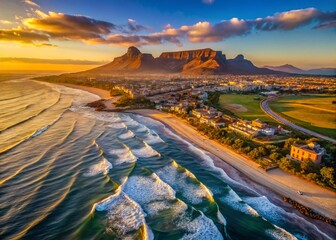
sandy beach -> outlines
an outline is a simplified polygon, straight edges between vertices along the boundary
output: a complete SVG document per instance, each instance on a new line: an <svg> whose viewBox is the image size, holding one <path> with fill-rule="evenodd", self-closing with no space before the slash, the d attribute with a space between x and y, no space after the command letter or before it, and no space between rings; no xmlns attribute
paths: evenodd
<svg viewBox="0 0 336 240"><path fill-rule="evenodd" d="M321 214L332 219L336 219L336 193L316 185L298 177L284 172L279 169L277 169L266 172L258 167L258 164L236 153L224 146L202 135L190 125L182 120L170 114L154 110L133 110L132 112L161 121L163 123L176 133L192 143L216 156L235 168L257 183L267 187L280 195L288 197L300 203L317 211ZM304 195L299 195L296 191L301 191Z"/></svg>
<svg viewBox="0 0 336 240"><path fill-rule="evenodd" d="M61 84L61 85L72 88L83 90L94 94L99 96L102 100L103 99L105 100L103 102L105 106L105 110L112 110L116 108L114 104L120 97L118 96L111 97L113 96L111 96L109 91L93 87L79 85L64 83L65 84Z"/></svg>
<svg viewBox="0 0 336 240"><path fill-rule="evenodd" d="M163 123L174 132L181 136L188 141L214 155L233 167L255 182L264 186L270 189L281 196L289 197L305 206L313 209L322 215L336 220L336 193L309 182L298 177L285 172L279 169L275 169L267 172L260 168L258 164L249 159L244 157L221 144L218 143L201 134L186 122L171 114L164 113L156 110L141 109L137 110L127 111L155 119ZM110 95L108 91L90 87L81 86L70 84L66 84L65 86L79 89L93 93L98 95L102 98L108 97L111 99ZM110 110L114 109L114 105L112 103L109 107L106 103L106 110ZM303 192L303 195L298 195L297 191Z"/></svg>
<svg viewBox="0 0 336 240"><path fill-rule="evenodd" d="M101 89L93 87L79 85L64 83L60 85L72 88L83 90L94 94L99 96L100 98L105 99L110 99L111 97L110 92L106 90Z"/></svg>

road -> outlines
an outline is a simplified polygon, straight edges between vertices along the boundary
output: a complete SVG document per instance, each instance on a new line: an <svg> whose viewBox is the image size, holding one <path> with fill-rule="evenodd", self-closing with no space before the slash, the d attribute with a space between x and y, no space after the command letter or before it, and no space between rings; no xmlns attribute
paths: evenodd
<svg viewBox="0 0 336 240"><path fill-rule="evenodd" d="M327 136L320 134L302 127L297 125L290 121L282 117L273 111L272 111L268 105L268 102L274 100L274 98L268 98L266 99L261 101L260 105L262 110L271 117L277 121L294 129L306 134L331 142L334 144L336 144L336 140Z"/></svg>

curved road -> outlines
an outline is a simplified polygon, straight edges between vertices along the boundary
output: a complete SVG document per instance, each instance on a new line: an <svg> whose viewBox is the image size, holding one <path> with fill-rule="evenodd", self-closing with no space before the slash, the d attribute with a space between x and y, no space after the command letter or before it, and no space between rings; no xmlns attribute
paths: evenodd
<svg viewBox="0 0 336 240"><path fill-rule="evenodd" d="M334 139L315 132L302 127L297 125L286 119L282 117L273 111L272 111L268 105L268 102L273 100L276 98L268 98L261 101L260 106L263 111L271 117L277 121L294 129L309 135L322 139L326 140L333 143L334 144L336 144L336 140Z"/></svg>

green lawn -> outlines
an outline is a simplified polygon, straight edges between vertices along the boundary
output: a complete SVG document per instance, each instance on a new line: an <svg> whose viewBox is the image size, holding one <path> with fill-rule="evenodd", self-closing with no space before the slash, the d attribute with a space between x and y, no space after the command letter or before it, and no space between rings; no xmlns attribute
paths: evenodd
<svg viewBox="0 0 336 240"><path fill-rule="evenodd" d="M293 122L298 125L331 137L336 138L336 104L332 104L332 101L336 101L336 96L326 95L306 95L302 96L301 95L297 96L291 96L279 98L278 101L269 104L272 110L276 112L280 115Z"/></svg>
<svg viewBox="0 0 336 240"><path fill-rule="evenodd" d="M269 117L261 110L260 105L260 101L263 97L258 96L260 95L251 95L231 94L222 94L219 99L219 105L223 108L227 109L233 113L237 116L243 119L251 120L260 119L261 121L275 123L275 122L276 121ZM260 97L260 100L255 100L254 98L256 97Z"/></svg>

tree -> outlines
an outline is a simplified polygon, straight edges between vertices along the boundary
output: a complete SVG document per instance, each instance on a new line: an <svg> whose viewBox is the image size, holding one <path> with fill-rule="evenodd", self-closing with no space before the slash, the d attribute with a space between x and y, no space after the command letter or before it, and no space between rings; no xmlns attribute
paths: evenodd
<svg viewBox="0 0 336 240"><path fill-rule="evenodd" d="M301 173L306 173L304 174L313 173L317 173L319 170L318 166L311 161L312 160L305 160L303 161L302 161L300 165L301 169Z"/></svg>
<svg viewBox="0 0 336 240"><path fill-rule="evenodd" d="M289 149L291 148L291 145L301 143L299 144L303 143L302 140L301 140L298 138L290 138L286 140L284 146L284 148Z"/></svg>
<svg viewBox="0 0 336 240"><path fill-rule="evenodd" d="M262 147L258 147L259 154L263 156L267 155L267 152L265 148L261 146Z"/></svg>
<svg viewBox="0 0 336 240"><path fill-rule="evenodd" d="M256 159L260 157L261 155L258 149L256 148L253 149L247 154L254 159Z"/></svg>
<svg viewBox="0 0 336 240"><path fill-rule="evenodd" d="M240 139L236 139L234 142L233 146L232 144L233 148L238 149L242 148L245 142L244 141Z"/></svg>
<svg viewBox="0 0 336 240"><path fill-rule="evenodd" d="M270 154L269 157L270 159L274 161L278 161L282 155L280 153L274 152Z"/></svg>
<svg viewBox="0 0 336 240"><path fill-rule="evenodd" d="M322 177L322 179L326 182L331 186L335 187L336 183L335 185L335 172L334 168L330 167L324 167L320 169L320 173Z"/></svg>

